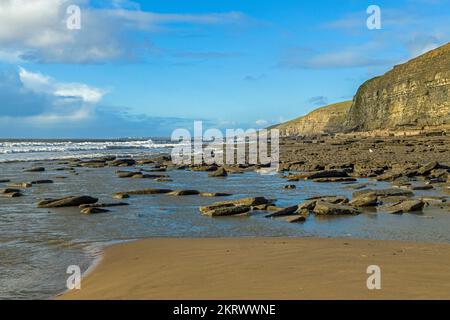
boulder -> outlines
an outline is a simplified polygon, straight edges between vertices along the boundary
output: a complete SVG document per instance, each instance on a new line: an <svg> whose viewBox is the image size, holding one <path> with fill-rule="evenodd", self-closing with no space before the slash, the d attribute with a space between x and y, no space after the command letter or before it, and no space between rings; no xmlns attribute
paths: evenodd
<svg viewBox="0 0 450 320"><path fill-rule="evenodd" d="M289 207L286 208L283 208L265 216L266 218L270 218L286 216L292 215L298 210L299 206L297 205Z"/></svg>
<svg viewBox="0 0 450 320"><path fill-rule="evenodd" d="M28 188L32 187L32 184L28 182L20 182L18 183L12 183L8 185L9 187L16 188Z"/></svg>
<svg viewBox="0 0 450 320"><path fill-rule="evenodd" d="M302 211L304 210L308 211L312 211L314 208L317 202L317 200L307 200L298 206L298 211Z"/></svg>
<svg viewBox="0 0 450 320"><path fill-rule="evenodd" d="M25 169L24 172L44 172L45 170L45 168L43 167L30 167L32 168Z"/></svg>
<svg viewBox="0 0 450 320"><path fill-rule="evenodd" d="M237 206L248 206L249 208L260 205L266 205L271 203L272 201L267 199L263 197L256 197L252 198L246 198L235 200L217 202L207 206L202 206L199 208L200 212L204 213L210 211L211 211L217 208L229 208Z"/></svg>
<svg viewBox="0 0 450 320"><path fill-rule="evenodd" d="M358 180L356 178L346 177L330 177L328 178L319 178L313 179L313 182L322 183L332 182L330 183L338 182L354 182Z"/></svg>
<svg viewBox="0 0 450 320"><path fill-rule="evenodd" d="M177 196L182 196L195 195L199 195L200 193L199 191L195 190L176 190L169 193L168 194L168 195Z"/></svg>
<svg viewBox="0 0 450 320"><path fill-rule="evenodd" d="M69 196L64 198L56 199L47 199L39 202L38 205L39 208L47 208L68 207L77 207L83 204L90 204L95 203L99 200L98 199L93 197L87 196Z"/></svg>
<svg viewBox="0 0 450 320"><path fill-rule="evenodd" d="M278 218L277 219L277 220L281 220L290 223L297 223L306 221L306 217L301 215L288 215L290 216L285 216Z"/></svg>
<svg viewBox="0 0 450 320"><path fill-rule="evenodd" d="M131 178L136 179L154 179L166 178L170 177L166 175L148 174L138 173L133 175L132 174Z"/></svg>
<svg viewBox="0 0 450 320"><path fill-rule="evenodd" d="M419 175L429 175L432 170L439 169L440 166L438 162L434 161L426 164L419 168L417 172L418 172Z"/></svg>
<svg viewBox="0 0 450 320"><path fill-rule="evenodd" d="M343 196L315 196L317 197L312 197L305 200L311 200L322 201L334 204L341 204L348 203L349 201L349 199Z"/></svg>
<svg viewBox="0 0 450 320"><path fill-rule="evenodd" d="M296 185L286 185L282 188L290 190L296 189Z"/></svg>
<svg viewBox="0 0 450 320"><path fill-rule="evenodd" d="M430 190L435 188L430 184L423 184L421 185L417 185L409 187L412 189L410 190Z"/></svg>
<svg viewBox="0 0 450 320"><path fill-rule="evenodd" d="M218 169L219 168L215 165L204 165L202 166L195 166L191 167L192 172L193 171L197 171L210 172L217 171Z"/></svg>
<svg viewBox="0 0 450 320"><path fill-rule="evenodd" d="M143 174L139 171L134 172L130 171L117 171L116 173L119 178L130 178L136 175L141 174Z"/></svg>
<svg viewBox="0 0 450 320"><path fill-rule="evenodd" d="M221 167L219 168L215 171L208 174L209 177L224 177L228 176L228 174L225 168Z"/></svg>
<svg viewBox="0 0 450 320"><path fill-rule="evenodd" d="M398 188L391 188L389 189L381 189L379 190L369 189L357 191L352 194L353 198L360 198L358 197L373 195L382 198L396 196L402 196L411 197L414 195L411 191Z"/></svg>
<svg viewBox="0 0 450 320"><path fill-rule="evenodd" d="M82 215L83 214L95 214L109 212L109 210L100 208L98 207L88 207L81 210Z"/></svg>
<svg viewBox="0 0 450 320"><path fill-rule="evenodd" d="M83 204L79 206L80 209L89 208L100 208L111 207L122 206L126 206L130 204L122 202L118 202L116 203L101 203L87 204Z"/></svg>
<svg viewBox="0 0 450 320"><path fill-rule="evenodd" d="M79 166L83 167L94 168L100 168L105 167L106 163L106 161L101 159L97 159L99 160L95 160L83 161L79 163Z"/></svg>
<svg viewBox="0 0 450 320"><path fill-rule="evenodd" d="M0 189L0 194L16 193L18 193L22 190L11 188L6 188L4 189Z"/></svg>
<svg viewBox="0 0 450 320"><path fill-rule="evenodd" d="M6 183L10 182L10 179L0 179L0 183Z"/></svg>
<svg viewBox="0 0 450 320"><path fill-rule="evenodd" d="M112 197L115 199L123 199L130 198L130 196L128 194L124 193L116 193L115 195L114 193Z"/></svg>
<svg viewBox="0 0 450 320"><path fill-rule="evenodd" d="M378 199L377 195L368 193L370 194L363 195L355 198L353 198L353 200L349 202L349 205L357 207L368 207L377 206L378 204Z"/></svg>
<svg viewBox="0 0 450 320"><path fill-rule="evenodd" d="M121 192L114 194L116 195L120 194L135 195L147 195L162 194L166 194L171 192L174 190L168 189L160 189L148 188L146 189L134 190L125 192Z"/></svg>
<svg viewBox="0 0 450 320"><path fill-rule="evenodd" d="M333 178L348 177L348 175L347 171L343 170L321 170L323 171L314 172L310 174L307 178L309 180L311 180L323 178Z"/></svg>
<svg viewBox="0 0 450 320"><path fill-rule="evenodd" d="M1 194L3 197L12 198L24 196L23 195L21 192L11 192L9 193L3 193Z"/></svg>
<svg viewBox="0 0 450 320"><path fill-rule="evenodd" d="M420 211L422 210L425 204L422 200L416 200L412 199L410 200L406 200L393 205L386 208L385 209L388 213L395 214L400 214L409 212Z"/></svg>
<svg viewBox="0 0 450 320"><path fill-rule="evenodd" d="M234 205L230 206L223 206L212 208L211 210L202 212L205 215L213 217L226 216L230 216L237 215L249 212L251 209L251 207L247 205L239 205L235 206Z"/></svg>
<svg viewBox="0 0 450 320"><path fill-rule="evenodd" d="M212 192L202 192L201 191L200 196L205 197L225 197L233 195L228 193Z"/></svg>
<svg viewBox="0 0 450 320"><path fill-rule="evenodd" d="M36 181L31 181L31 185L38 184L51 184L55 182L52 180L34 180Z"/></svg>
<svg viewBox="0 0 450 320"><path fill-rule="evenodd" d="M134 166L136 163L137 162L133 159L115 159L117 160L109 161L108 164L110 166L122 166L120 167L129 166Z"/></svg>
<svg viewBox="0 0 450 320"><path fill-rule="evenodd" d="M328 203L323 201L318 201L315 206L313 212L317 215L356 215L360 214L360 211L353 207L345 205Z"/></svg>

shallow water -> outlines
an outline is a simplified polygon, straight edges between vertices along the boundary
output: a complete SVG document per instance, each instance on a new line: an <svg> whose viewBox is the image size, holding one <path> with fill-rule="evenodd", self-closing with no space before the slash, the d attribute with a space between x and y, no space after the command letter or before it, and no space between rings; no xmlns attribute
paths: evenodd
<svg viewBox="0 0 450 320"><path fill-rule="evenodd" d="M175 170L167 172L174 182L159 182L143 179L119 179L114 172L120 168L75 168L79 175L54 169L64 166L54 162L44 162L20 162L0 164L1 179L8 178L14 182L29 181L36 179L53 179L55 184L37 185L24 191L25 196L11 199L0 197L0 298L49 298L65 289L67 275L66 270L69 265L79 265L84 272L97 256L101 247L112 242L149 237L238 237L256 236L321 237L351 237L373 239L389 239L432 242L450 242L450 213L433 209L425 209L423 214L394 215L383 213L369 212L356 216L317 218L311 216L303 224L292 224L264 218L264 213L258 213L248 217L212 218L199 215L198 207L223 199L194 196L176 197L166 195L136 196L124 200L129 206L112 208L109 213L86 216L81 215L78 208L43 209L36 208L36 203L39 199L72 195L91 195L99 198L99 202L112 202L111 193L143 188L196 189L200 191L233 193L233 199L248 196L262 196L276 198L279 206L295 205L312 196L321 195L343 195L350 197L353 190L345 189L346 185L329 183L321 184L305 181L295 182L297 190L282 190L287 181L277 176L263 176L253 172L231 175L226 178L208 178L207 173ZM45 166L47 171L40 173L22 173L23 168L39 164ZM390 186L385 183L378 183L371 187L384 188ZM421 194L434 194L431 190ZM60 180L58 176L67 176ZM0 188L7 186L0 184Z"/></svg>

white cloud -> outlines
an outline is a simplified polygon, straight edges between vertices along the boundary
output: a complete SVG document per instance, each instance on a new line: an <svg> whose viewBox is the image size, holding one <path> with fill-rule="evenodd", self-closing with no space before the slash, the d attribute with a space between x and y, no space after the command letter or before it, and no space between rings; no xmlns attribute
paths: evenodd
<svg viewBox="0 0 450 320"><path fill-rule="evenodd" d="M262 126L260 127L267 126L269 123L267 120L261 119L259 120L258 120L255 122L257 126Z"/></svg>
<svg viewBox="0 0 450 320"><path fill-rule="evenodd" d="M316 52L318 51L302 48L292 48L285 53L278 65L283 68L296 68L313 69L336 68L350 68L363 67L382 66L391 64L396 60L392 58L387 59L378 53L384 48L382 43L373 41L357 46L351 46L342 48L338 50L330 50L326 52Z"/></svg>
<svg viewBox="0 0 450 320"><path fill-rule="evenodd" d="M136 60L137 51L142 50L148 53L149 46L134 44L128 35L129 31L138 31L153 32L161 30L162 26L173 24L199 24L210 25L239 23L246 17L240 12L196 14L163 14L143 11L138 4L131 1L117 0L109 3L110 7L101 9L89 7L91 0L1 0L0 5L0 61L30 61L48 63L96 63L120 59ZM66 25L67 15L66 10L68 6L75 4L81 5L81 30L69 30ZM137 33L133 37L140 37Z"/></svg>
<svg viewBox="0 0 450 320"><path fill-rule="evenodd" d="M77 83L64 83L58 82L47 76L41 74L28 71L21 67L19 71L19 77L25 88L36 93L42 93L52 95L56 97L78 99L83 103L94 104L98 103L103 97L106 91L98 88L91 87L85 84Z"/></svg>

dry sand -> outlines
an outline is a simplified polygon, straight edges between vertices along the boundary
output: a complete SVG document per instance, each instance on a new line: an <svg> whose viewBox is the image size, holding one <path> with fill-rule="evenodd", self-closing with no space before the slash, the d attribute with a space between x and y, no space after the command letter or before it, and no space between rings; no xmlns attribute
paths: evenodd
<svg viewBox="0 0 450 320"><path fill-rule="evenodd" d="M58 297L64 299L450 299L450 245L342 239L289 238L164 239L156 238L115 245L106 249L104 257L97 267L81 282L81 290L75 290ZM381 269L381 290L368 290L366 284L367 276L366 270L369 265L378 265Z"/></svg>

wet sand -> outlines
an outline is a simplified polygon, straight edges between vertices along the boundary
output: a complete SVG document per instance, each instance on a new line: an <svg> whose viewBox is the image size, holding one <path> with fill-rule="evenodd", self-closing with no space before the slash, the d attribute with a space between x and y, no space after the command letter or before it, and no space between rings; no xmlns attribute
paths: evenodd
<svg viewBox="0 0 450 320"><path fill-rule="evenodd" d="M289 238L207 238L200 239L152 238L143 240L115 245L107 248L104 257L97 267L82 280L81 289L66 293L58 299L450 299L450 244L413 243L394 241L380 241L345 239ZM366 284L368 276L366 272L368 265L378 265L381 269L381 290L368 290Z"/></svg>

